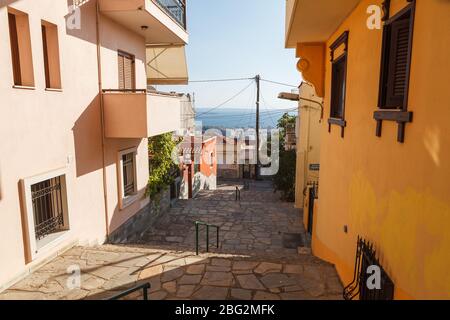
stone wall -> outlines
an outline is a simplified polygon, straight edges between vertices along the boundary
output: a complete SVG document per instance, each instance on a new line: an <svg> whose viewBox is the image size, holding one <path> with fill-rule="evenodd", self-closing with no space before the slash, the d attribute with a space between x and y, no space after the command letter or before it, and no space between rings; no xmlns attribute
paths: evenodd
<svg viewBox="0 0 450 320"><path fill-rule="evenodd" d="M157 195L150 201L148 205L143 208L135 215L127 221L121 226L110 234L108 238L108 243L112 244L127 243L134 242L142 237L146 230L152 226L157 220L161 216L168 211L171 205L170 194L170 189L168 188Z"/></svg>

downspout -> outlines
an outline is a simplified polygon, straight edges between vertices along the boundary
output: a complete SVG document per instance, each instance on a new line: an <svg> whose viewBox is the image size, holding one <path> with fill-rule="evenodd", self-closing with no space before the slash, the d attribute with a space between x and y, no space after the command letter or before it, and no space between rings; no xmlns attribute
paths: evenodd
<svg viewBox="0 0 450 320"><path fill-rule="evenodd" d="M103 185L104 200L105 216L105 224L106 240L109 241L109 225L108 204L107 181L106 165L105 130L104 111L104 107L102 81L101 56L100 26L100 14L99 1L97 0L96 3L96 29L97 51L97 58L98 80L99 93L100 105L101 128L102 154L102 163Z"/></svg>

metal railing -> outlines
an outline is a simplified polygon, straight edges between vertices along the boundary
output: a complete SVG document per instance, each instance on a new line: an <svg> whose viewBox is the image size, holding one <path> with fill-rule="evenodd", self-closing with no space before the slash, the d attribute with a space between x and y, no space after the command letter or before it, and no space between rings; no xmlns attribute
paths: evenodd
<svg viewBox="0 0 450 320"><path fill-rule="evenodd" d="M147 93L147 89L103 89L102 92L105 93Z"/></svg>
<svg viewBox="0 0 450 320"><path fill-rule="evenodd" d="M149 300L148 297L148 291L151 287L150 283L144 283L146 284L142 284L135 287L127 290L110 298L106 299L109 300L118 300L127 296L131 294L140 290L143 290L143 300Z"/></svg>
<svg viewBox="0 0 450 320"><path fill-rule="evenodd" d="M235 201L241 201L241 191L238 186L236 186L235 197Z"/></svg>
<svg viewBox="0 0 450 320"><path fill-rule="evenodd" d="M186 29L186 7L185 0L153 0L163 9L179 24L185 29Z"/></svg>
<svg viewBox="0 0 450 320"><path fill-rule="evenodd" d="M199 255L199 226L204 225L202 226L206 226L206 251L209 252L209 227L216 228L217 234L216 243L216 247L219 248L219 232L220 228L219 226L211 225L203 222L197 221L195 222L196 236L196 255Z"/></svg>
<svg viewBox="0 0 450 320"><path fill-rule="evenodd" d="M349 285L344 288L343 296L345 300L354 300L358 295L360 300L393 300L394 294L394 284L383 268L381 266L376 256L376 252L374 248L373 244L359 237L358 238L357 243L354 276L353 280ZM380 288L376 289L369 289L367 283L368 278L372 275L367 271L371 266L375 266L379 268L380 272Z"/></svg>

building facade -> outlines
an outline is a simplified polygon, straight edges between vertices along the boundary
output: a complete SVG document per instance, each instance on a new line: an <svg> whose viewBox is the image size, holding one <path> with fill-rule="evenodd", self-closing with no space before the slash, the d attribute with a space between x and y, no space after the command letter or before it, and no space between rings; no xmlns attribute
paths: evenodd
<svg viewBox="0 0 450 320"><path fill-rule="evenodd" d="M446 147L450 141L450 130L446 123L450 115L449 101L450 65L447 60L450 49L450 2L435 0L412 0L370 1L366 0L324 1L305 1L287 0L286 47L295 48L299 62L297 66L305 79L314 85L317 95L324 98L324 118L320 130L320 178L319 195L314 207L312 248L315 255L335 264L344 286L350 284L354 277L357 237L372 242L378 254L379 263L394 285L393 298L398 299L450 299L450 236L450 152Z"/></svg>
<svg viewBox="0 0 450 320"><path fill-rule="evenodd" d="M3 138L0 144L0 228L1 240L0 291L69 247L77 244L91 245L104 243L128 221L139 214L145 214L150 200L145 195L149 172L147 137L180 129L180 105L167 97L147 94L147 84L159 83L184 83L183 77L158 79L152 76L152 54L163 42L169 53L172 46L176 48L174 56L184 60L184 51L180 51L189 40L185 27L184 3L176 10L171 11L158 1L132 1L88 0L84 1L23 0L2 2L0 8L0 31L5 36L0 39L0 57L4 63L0 66L0 133Z"/></svg>
<svg viewBox="0 0 450 320"><path fill-rule="evenodd" d="M181 156L180 167L181 173L179 199L189 199L193 198L202 190L216 190L217 186L217 156L216 137L202 137L186 136L180 146Z"/></svg>

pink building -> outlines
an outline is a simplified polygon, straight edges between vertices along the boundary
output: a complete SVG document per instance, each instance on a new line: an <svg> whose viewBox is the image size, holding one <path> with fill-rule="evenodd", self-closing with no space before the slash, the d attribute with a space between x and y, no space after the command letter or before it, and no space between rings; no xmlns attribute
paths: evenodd
<svg viewBox="0 0 450 320"><path fill-rule="evenodd" d="M217 187L217 160L216 137L197 138L193 136L186 136L180 146L182 156L181 171L181 179L180 198L187 199L195 197L198 192L202 190L215 190Z"/></svg>
<svg viewBox="0 0 450 320"><path fill-rule="evenodd" d="M149 175L147 137L177 130L180 126L180 97L146 92L147 84L183 84L188 80L184 49L188 40L184 0L163 1L159 0L94 0L76 1L34 0L9 1L0 2L0 78L0 218L0 291L73 245L90 245L101 244L124 231L124 227L148 212L149 199L144 196Z"/></svg>

